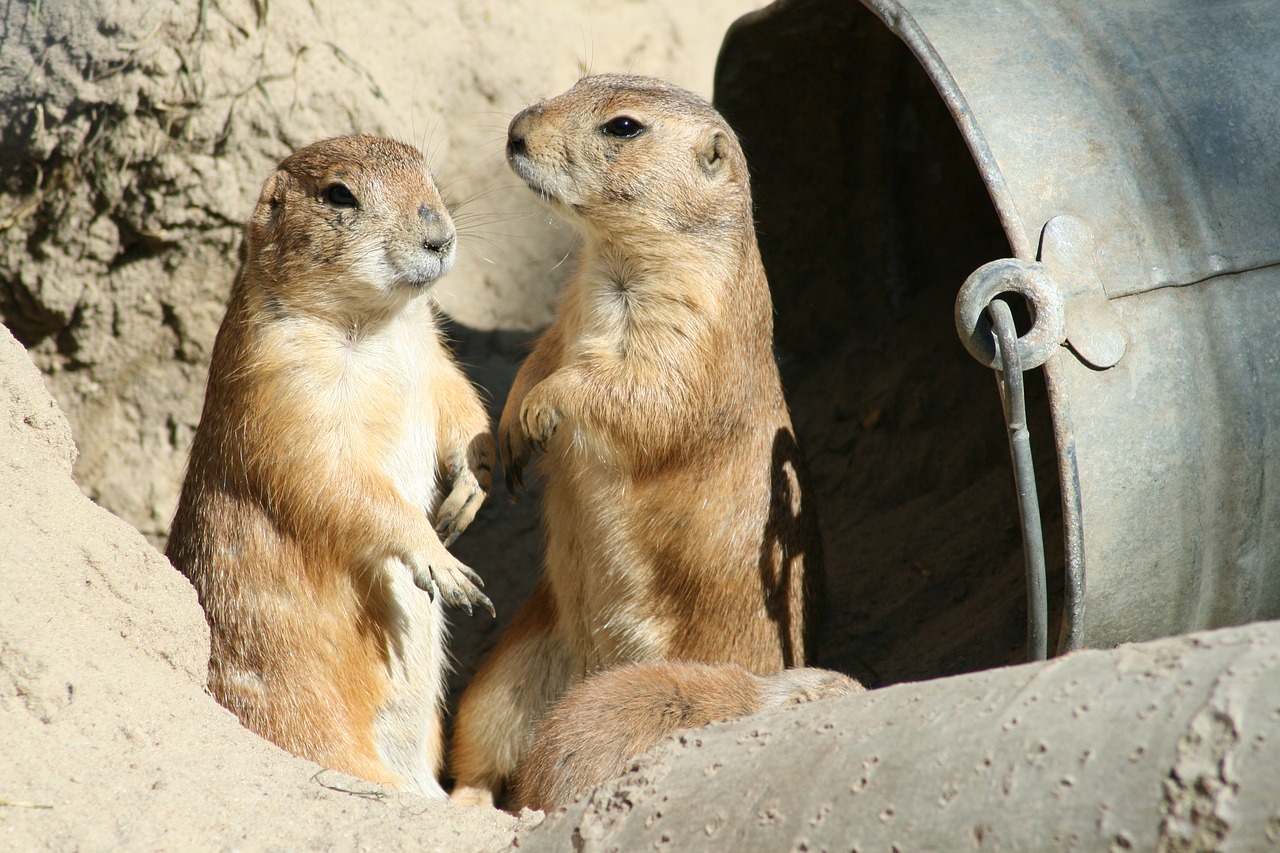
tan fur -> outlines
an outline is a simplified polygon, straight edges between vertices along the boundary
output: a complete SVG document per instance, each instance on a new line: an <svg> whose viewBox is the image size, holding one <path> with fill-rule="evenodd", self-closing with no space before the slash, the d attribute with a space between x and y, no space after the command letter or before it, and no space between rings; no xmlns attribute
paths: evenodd
<svg viewBox="0 0 1280 853"><path fill-rule="evenodd" d="M418 151L394 141L365 136L327 140L295 152L266 182L245 232L245 256L214 346L202 419L195 435L180 503L171 528L167 556L195 585L212 630L209 690L248 727L283 747L334 769L429 795L444 796L435 778L442 754L440 708L444 667L442 603L489 605L473 584L474 575L444 548L473 518L490 485L493 450L489 421L475 390L456 366L440 337L428 287L453 264L454 226ZM336 184L351 192L356 206L334 201Z"/></svg>
<svg viewBox="0 0 1280 853"><path fill-rule="evenodd" d="M516 773L516 806L548 810L568 805L581 793L626 771L628 763L677 730L696 728L718 721L733 719L772 708L865 691L860 683L837 672L812 668L795 668L762 677L733 664L714 665L669 661L623 666L589 678L565 695L538 726L529 753Z"/></svg>
<svg viewBox="0 0 1280 853"><path fill-rule="evenodd" d="M586 77L566 93L519 113L509 127L508 159L516 172L582 233L583 246L555 320L520 369L507 400L498 432L509 484L517 483L533 449L544 449L543 518L547 542L544 577L536 592L461 698L451 760L457 803L490 803L514 770L546 706L587 674L628 662L667 659L734 663L763 674L807 661L813 633L813 608L821 576L820 542L798 452L772 352L772 305L755 238L747 166L731 129L709 105L683 90L645 77ZM601 129L617 117L630 117L646 128L634 138L611 137Z"/></svg>

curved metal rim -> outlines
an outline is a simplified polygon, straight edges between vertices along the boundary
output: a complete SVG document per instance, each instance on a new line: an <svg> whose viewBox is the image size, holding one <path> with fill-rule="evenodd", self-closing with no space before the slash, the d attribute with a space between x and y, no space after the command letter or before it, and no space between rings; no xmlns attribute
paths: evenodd
<svg viewBox="0 0 1280 853"><path fill-rule="evenodd" d="M1022 260L1031 261L1035 258L1036 244L1025 231L1022 217L985 137L980 130L969 106L957 83L913 16L897 0L861 0L864 6L874 13L886 27L904 42L920 62L956 123L981 175L1010 245L1011 253Z"/></svg>

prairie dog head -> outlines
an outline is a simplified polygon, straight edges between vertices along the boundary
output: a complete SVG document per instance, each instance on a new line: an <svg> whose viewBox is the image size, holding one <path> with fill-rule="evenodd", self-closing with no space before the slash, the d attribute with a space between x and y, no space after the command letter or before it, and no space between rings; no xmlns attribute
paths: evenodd
<svg viewBox="0 0 1280 853"><path fill-rule="evenodd" d="M508 127L507 157L512 169L556 211L589 234L692 234L744 229L752 224L748 171L736 136L716 110L694 94L657 79L623 75L587 76L561 95L533 105L516 115Z"/></svg>
<svg viewBox="0 0 1280 853"><path fill-rule="evenodd" d="M261 268L259 277L280 301L316 314L361 312L391 308L427 288L452 268L456 251L456 235L453 222L418 149L389 139L365 135L327 139L298 150L280 163L275 173L266 181L246 231L247 259Z"/></svg>

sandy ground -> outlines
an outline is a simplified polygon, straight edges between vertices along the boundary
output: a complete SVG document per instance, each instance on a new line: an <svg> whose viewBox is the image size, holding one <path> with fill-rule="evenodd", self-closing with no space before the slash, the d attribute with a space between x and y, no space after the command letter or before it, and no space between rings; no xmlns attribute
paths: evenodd
<svg viewBox="0 0 1280 853"><path fill-rule="evenodd" d="M176 849L385 849L411 846L434 850L502 849L510 841L517 821L496 811L467 810L388 792L294 758L249 732L204 692L209 633L192 589L134 528L87 500L70 477L75 452L68 425L20 345L5 331L0 339L0 524L5 536L0 562L0 707L5 724L0 749L0 847L13 850Z"/></svg>

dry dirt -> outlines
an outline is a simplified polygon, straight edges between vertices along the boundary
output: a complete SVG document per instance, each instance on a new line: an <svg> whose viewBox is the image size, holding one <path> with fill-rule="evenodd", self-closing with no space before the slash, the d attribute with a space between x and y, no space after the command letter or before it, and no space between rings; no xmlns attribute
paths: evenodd
<svg viewBox="0 0 1280 853"><path fill-rule="evenodd" d="M280 849L373 849L482 850L506 847L517 821L496 811L465 810L407 795L392 795L291 756L247 731L203 691L210 638L192 587L130 526L81 495L70 474L75 452L68 424L21 347L6 330L0 330L0 581L0 769L0 848L9 850Z"/></svg>

